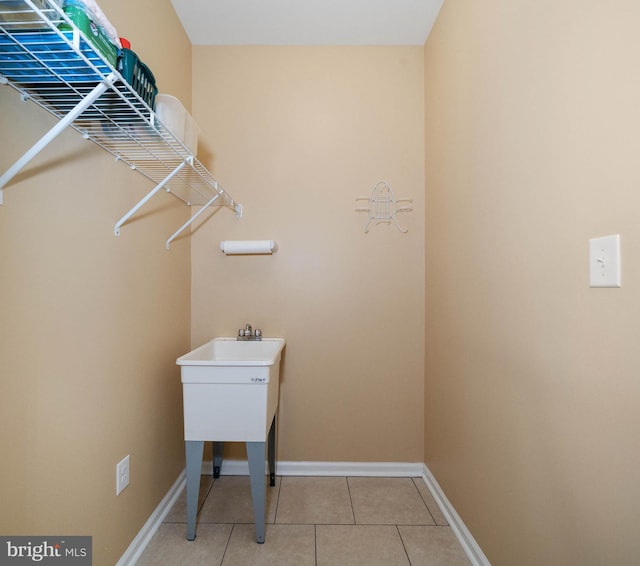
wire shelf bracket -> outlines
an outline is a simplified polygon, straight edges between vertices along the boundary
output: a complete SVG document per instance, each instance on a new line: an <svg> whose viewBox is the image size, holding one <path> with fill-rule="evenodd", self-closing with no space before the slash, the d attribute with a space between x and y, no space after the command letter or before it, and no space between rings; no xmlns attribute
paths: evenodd
<svg viewBox="0 0 640 566"><path fill-rule="evenodd" d="M122 225L130 218L147 202L173 178L186 164L186 162L182 162L150 192L143 198L127 213L115 224L114 231L115 235L119 236Z"/></svg>
<svg viewBox="0 0 640 566"><path fill-rule="evenodd" d="M191 216L189 220L182 225L178 230L167 239L166 244L166 249L169 250L171 242L184 230L193 223L197 217L198 217L221 196L217 194L197 212Z"/></svg>
<svg viewBox="0 0 640 566"><path fill-rule="evenodd" d="M110 74L101 82L81 101L61 119L0 177L0 204L2 204L2 192L4 187L39 153L71 124L101 96L118 79L114 74Z"/></svg>

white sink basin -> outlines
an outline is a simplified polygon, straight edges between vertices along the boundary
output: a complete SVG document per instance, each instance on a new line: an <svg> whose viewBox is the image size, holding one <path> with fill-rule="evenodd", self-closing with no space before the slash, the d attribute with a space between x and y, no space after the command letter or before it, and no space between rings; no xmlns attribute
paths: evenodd
<svg viewBox="0 0 640 566"><path fill-rule="evenodd" d="M259 341L240 341L235 338L216 338L176 360L178 365L215 366L272 366L278 361L286 340L279 338L264 338Z"/></svg>
<svg viewBox="0 0 640 566"><path fill-rule="evenodd" d="M185 440L240 441L264 441L278 406L280 357L286 341L281 338L264 338L260 341L239 341L234 338L217 338L178 358L177 363L181 368L181 378L183 389Z"/></svg>

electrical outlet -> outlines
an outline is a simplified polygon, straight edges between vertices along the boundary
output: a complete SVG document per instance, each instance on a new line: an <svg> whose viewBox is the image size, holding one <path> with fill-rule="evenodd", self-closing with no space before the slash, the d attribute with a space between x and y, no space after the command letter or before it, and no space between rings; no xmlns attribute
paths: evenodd
<svg viewBox="0 0 640 566"><path fill-rule="evenodd" d="M119 495L122 491L125 488L129 485L130 463L128 454L124 459L119 462L116 467L116 495Z"/></svg>

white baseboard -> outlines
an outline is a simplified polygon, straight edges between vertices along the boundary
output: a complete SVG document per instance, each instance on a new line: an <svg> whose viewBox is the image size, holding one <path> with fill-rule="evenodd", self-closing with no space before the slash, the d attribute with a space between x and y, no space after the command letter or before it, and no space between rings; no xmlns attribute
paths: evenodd
<svg viewBox="0 0 640 566"><path fill-rule="evenodd" d="M135 564L146 548L155 533L174 504L180 494L186 485L186 472L183 470L177 479L133 540L125 552L115 566L131 566Z"/></svg>
<svg viewBox="0 0 640 566"><path fill-rule="evenodd" d="M276 465L276 474L282 476L352 476L369 477L421 477L435 500L473 566L492 566L453 507L426 465L422 463L356 462L296 462L278 461ZM133 566L143 552L165 517L186 485L186 473L183 471L115 566ZM249 475L248 462L244 460L222 460L221 475ZM213 461L204 461L202 467L202 475L211 475L213 471Z"/></svg>
<svg viewBox="0 0 640 566"><path fill-rule="evenodd" d="M276 475L283 476L354 476L377 477L422 477L424 463L358 462L304 462L276 461ZM223 460L220 473L224 475L249 475L248 461L244 460ZM202 475L211 475L213 470L213 461L203 461L202 468Z"/></svg>
<svg viewBox="0 0 640 566"><path fill-rule="evenodd" d="M423 468L422 478L446 519L459 542L473 566L491 566L489 561L462 520L449 501L433 475L425 464Z"/></svg>

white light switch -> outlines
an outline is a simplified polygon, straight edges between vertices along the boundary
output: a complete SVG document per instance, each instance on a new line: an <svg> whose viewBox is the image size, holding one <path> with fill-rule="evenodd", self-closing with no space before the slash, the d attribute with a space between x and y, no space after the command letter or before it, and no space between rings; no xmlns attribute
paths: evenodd
<svg viewBox="0 0 640 566"><path fill-rule="evenodd" d="M612 235L590 240L590 287L621 287L621 282L620 235Z"/></svg>

